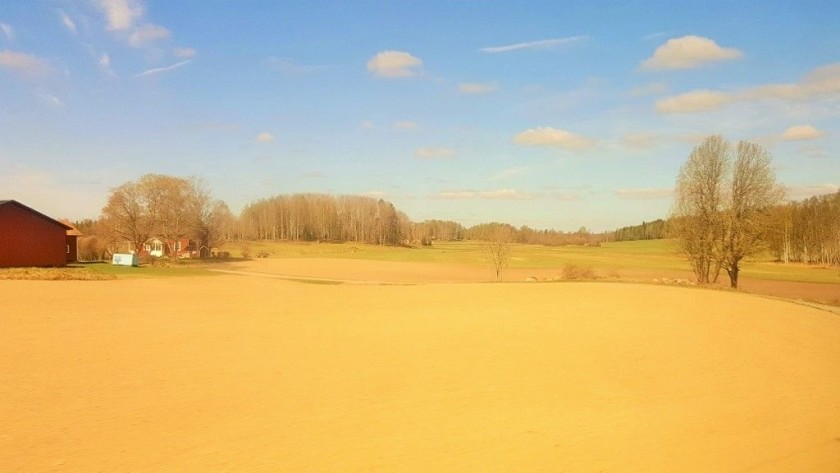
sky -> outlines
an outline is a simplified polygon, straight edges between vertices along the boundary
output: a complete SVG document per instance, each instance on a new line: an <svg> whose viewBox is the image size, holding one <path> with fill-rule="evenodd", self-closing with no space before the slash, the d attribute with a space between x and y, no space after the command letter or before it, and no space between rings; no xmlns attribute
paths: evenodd
<svg viewBox="0 0 840 473"><path fill-rule="evenodd" d="M388 200L414 220L445 219L468 225L496 221L542 229L604 231L668 216L673 203L673 187L680 167L703 137L718 134L733 142L748 140L764 145L772 155L778 181L787 187L789 200L837 191L840 179L840 1L591 1L407 1L5 0L0 3L0 199L14 199L56 218L97 218L112 188L150 173L199 178L236 213L255 200L279 194L316 193L365 195Z"/></svg>

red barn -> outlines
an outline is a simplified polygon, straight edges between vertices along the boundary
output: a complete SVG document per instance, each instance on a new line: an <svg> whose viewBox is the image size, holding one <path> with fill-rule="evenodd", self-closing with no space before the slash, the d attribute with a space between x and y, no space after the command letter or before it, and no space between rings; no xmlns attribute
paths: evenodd
<svg viewBox="0 0 840 473"><path fill-rule="evenodd" d="M64 266L68 260L67 233L70 227L14 200L0 200L0 267Z"/></svg>

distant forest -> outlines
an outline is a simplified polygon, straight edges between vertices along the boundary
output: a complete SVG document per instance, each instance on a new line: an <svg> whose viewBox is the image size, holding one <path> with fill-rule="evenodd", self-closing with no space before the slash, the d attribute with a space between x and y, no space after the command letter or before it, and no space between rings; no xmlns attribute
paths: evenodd
<svg viewBox="0 0 840 473"><path fill-rule="evenodd" d="M840 260L840 203L840 191L835 193L811 197L805 200L789 202L769 209L770 221L769 227L764 230L764 238L767 248L777 261L828 264ZM644 222L639 225L623 227L614 231L612 237L613 241L626 241L670 238L668 221L659 219L651 222Z"/></svg>
<svg viewBox="0 0 840 473"><path fill-rule="evenodd" d="M87 237L79 244L84 258L103 258L116 251L124 251L128 235L133 235L135 247L150 236L173 235L173 222L178 224L178 236L193 238L208 248L219 248L229 241L264 240L354 242L382 245L429 246L436 241L489 240L501 234L513 242L536 245L578 245L597 246L604 242L660 239L672 237L668 220L661 219L595 234L584 227L572 232L538 229L495 222L466 227L457 222L442 220L413 221L390 202L366 196L311 194L278 195L255 201L247 205L238 216L230 212L224 202L214 200L200 182L160 175L147 175L134 182L129 182L113 190L100 218L74 222ZM840 259L840 191L834 193L776 206L766 210L771 217L762 237L768 249L779 261L830 264Z"/></svg>

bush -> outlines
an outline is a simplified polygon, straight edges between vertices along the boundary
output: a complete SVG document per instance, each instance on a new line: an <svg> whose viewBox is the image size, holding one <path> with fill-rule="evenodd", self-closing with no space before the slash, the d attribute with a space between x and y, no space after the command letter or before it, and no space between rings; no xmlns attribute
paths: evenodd
<svg viewBox="0 0 840 473"><path fill-rule="evenodd" d="M591 267L587 266L580 266L573 264L569 264L563 267L563 279L570 280L581 280L596 279L597 277L594 271Z"/></svg>
<svg viewBox="0 0 840 473"><path fill-rule="evenodd" d="M245 259L249 259L251 255L251 248L249 243L242 243L241 250L241 256Z"/></svg>

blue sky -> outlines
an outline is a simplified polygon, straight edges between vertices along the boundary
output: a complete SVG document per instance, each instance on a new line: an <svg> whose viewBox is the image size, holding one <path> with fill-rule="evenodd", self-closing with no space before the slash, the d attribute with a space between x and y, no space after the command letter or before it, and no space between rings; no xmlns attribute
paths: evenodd
<svg viewBox="0 0 840 473"><path fill-rule="evenodd" d="M795 199L838 190L840 175L840 2L693 2L624 1L620 2L457 2L447 1L339 2L88 0L5 0L0 7L0 198L14 198L53 216L77 219L98 216L110 189L149 172L201 177L236 213L249 202L280 193L309 192L368 195L388 199L414 219L452 219L468 225L494 220L539 228L607 230L667 216L678 169L701 138L713 134L759 142L771 150L779 179Z"/></svg>

